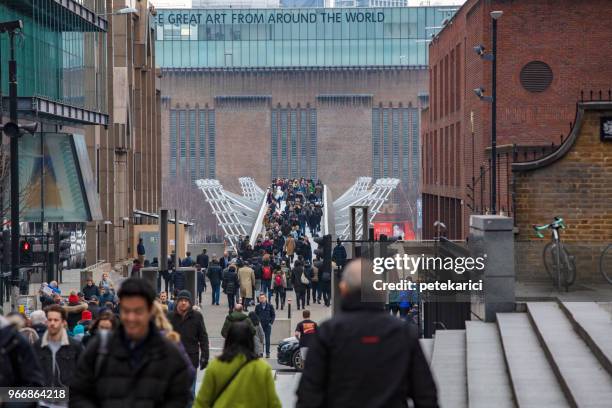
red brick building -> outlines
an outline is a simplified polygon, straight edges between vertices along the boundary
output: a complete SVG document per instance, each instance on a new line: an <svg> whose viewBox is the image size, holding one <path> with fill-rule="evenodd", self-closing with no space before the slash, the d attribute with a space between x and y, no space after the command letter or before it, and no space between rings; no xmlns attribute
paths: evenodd
<svg viewBox="0 0 612 408"><path fill-rule="evenodd" d="M498 23L497 98L498 189L497 211L514 216L511 164L548 152L566 138L575 117L576 103L582 99L597 99L600 92L606 99L612 86L612 66L610 59L612 5L609 0L586 0L578 2L571 0L468 0L432 41L429 48L430 84L430 104L421 117L423 225L423 239L434 238L433 222L440 220L446 224L448 238L461 239L467 237L469 215L489 212L491 112L491 104L478 98L472 90L482 87L489 96L491 91L491 62L483 59L472 49L481 43L489 53L491 46L491 11L500 10L504 12Z"/></svg>

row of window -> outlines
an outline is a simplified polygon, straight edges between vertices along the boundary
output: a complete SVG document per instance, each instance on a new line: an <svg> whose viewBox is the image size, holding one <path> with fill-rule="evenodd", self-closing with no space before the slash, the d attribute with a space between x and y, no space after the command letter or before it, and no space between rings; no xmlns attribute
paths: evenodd
<svg viewBox="0 0 612 408"><path fill-rule="evenodd" d="M192 182L201 178L215 178L216 137L215 114L214 109L190 109L171 109L169 122L170 156L169 171L171 177L181 177L188 176ZM189 145L189 155L187 158L187 145Z"/></svg>
<svg viewBox="0 0 612 408"><path fill-rule="evenodd" d="M400 179L405 190L413 190L418 186L419 178L419 127L418 110L414 108L372 108L372 175L374 179L391 177ZM399 200L399 196L394 195L394 201Z"/></svg>
<svg viewBox="0 0 612 408"><path fill-rule="evenodd" d="M432 132L426 132L423 136L423 149L424 158L423 163L427 166L424 170L424 184L458 187L461 186L462 147L461 128L461 123L459 122Z"/></svg>
<svg viewBox="0 0 612 408"><path fill-rule="evenodd" d="M432 114L429 121L444 117L460 109L461 105L461 44L457 44L456 47L434 64L430 69L430 89L432 93L430 107Z"/></svg>
<svg viewBox="0 0 612 408"><path fill-rule="evenodd" d="M308 108L291 108L289 109L273 109L271 113L271 169L272 177L303 177L317 179L317 123L316 110Z"/></svg>

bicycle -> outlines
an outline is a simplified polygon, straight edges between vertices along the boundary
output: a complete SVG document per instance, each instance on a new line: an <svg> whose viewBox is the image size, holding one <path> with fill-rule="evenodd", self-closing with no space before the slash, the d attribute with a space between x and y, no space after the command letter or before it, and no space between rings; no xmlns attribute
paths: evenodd
<svg viewBox="0 0 612 408"><path fill-rule="evenodd" d="M559 289L563 286L568 293L569 287L575 282L576 274L575 258L569 253L561 241L559 230L566 228L562 218L558 217L554 217L554 221L550 224L539 226L534 224L533 228L539 238L544 238L544 235L539 231L551 229L551 241L544 246L543 255L543 260L546 271Z"/></svg>
<svg viewBox="0 0 612 408"><path fill-rule="evenodd" d="M599 260L599 266L600 272L607 281L612 285L612 243L607 245L607 247L603 250Z"/></svg>

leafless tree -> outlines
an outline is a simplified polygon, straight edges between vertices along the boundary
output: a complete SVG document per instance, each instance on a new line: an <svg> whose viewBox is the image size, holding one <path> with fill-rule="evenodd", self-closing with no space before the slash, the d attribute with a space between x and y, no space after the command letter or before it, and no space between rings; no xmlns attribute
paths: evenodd
<svg viewBox="0 0 612 408"><path fill-rule="evenodd" d="M216 241L215 236L221 235L221 231L217 226L215 217L212 213L209 204L207 203L203 194L191 179L189 172L183 170L176 178L168 177L164 179L162 202L164 207L170 209L178 209L179 213L179 219L193 222L194 226L190 232L190 237L192 242L205 242Z"/></svg>
<svg viewBox="0 0 612 408"><path fill-rule="evenodd" d="M3 227L10 225L10 199L7 198L10 194L10 152L8 144L2 144L0 147L0 219ZM39 179L33 183L29 183L21 190L19 196L20 214L22 216L27 206L28 201L34 191L40 186L41 180Z"/></svg>

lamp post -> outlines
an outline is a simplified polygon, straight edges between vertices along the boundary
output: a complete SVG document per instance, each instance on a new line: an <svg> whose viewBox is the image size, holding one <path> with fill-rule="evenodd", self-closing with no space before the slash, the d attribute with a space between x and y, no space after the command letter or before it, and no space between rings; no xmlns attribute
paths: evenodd
<svg viewBox="0 0 612 408"><path fill-rule="evenodd" d="M502 17L503 11L492 11L490 14L492 18L492 52L493 56L492 65L492 113L491 144L491 211L494 216L496 213L497 189L497 146L496 123L496 118L497 114L496 110L497 100L496 96L497 90L496 75L497 77L497 25L498 19Z"/></svg>
<svg viewBox="0 0 612 408"><path fill-rule="evenodd" d="M484 45L478 45L474 47L474 51L483 59L492 62L492 92L491 96L484 96L485 91L482 87L474 89L475 94L481 99L492 103L491 132L491 165L490 196L490 206L492 214L496 214L497 188L497 146L496 123L496 103L497 85L496 81L497 73L497 20L502 17L504 11L492 11L490 15L492 19L492 53L486 53Z"/></svg>
<svg viewBox="0 0 612 408"><path fill-rule="evenodd" d="M10 204L11 226L11 279L13 295L12 300L13 308L17 308L17 297L19 293L19 237L20 233L19 212L19 189L18 140L20 133L17 114L17 64L15 58L14 38L16 33L22 30L23 24L21 20L0 23L0 33L9 33L10 55L8 63L9 70L8 74L9 84L9 123L3 126L3 131L10 139Z"/></svg>

